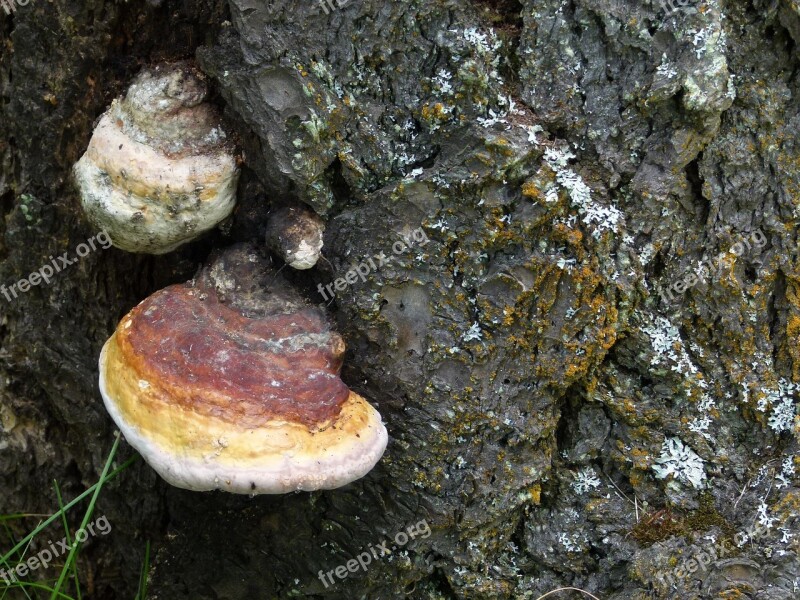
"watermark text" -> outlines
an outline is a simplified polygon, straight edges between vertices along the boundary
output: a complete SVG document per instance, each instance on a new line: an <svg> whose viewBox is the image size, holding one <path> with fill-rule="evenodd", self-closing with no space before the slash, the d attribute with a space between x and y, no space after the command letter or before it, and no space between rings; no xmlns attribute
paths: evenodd
<svg viewBox="0 0 800 600"><path fill-rule="evenodd" d="M44 265L26 277L8 286L0 284L0 292L9 303L18 297L18 293L24 293L43 282L49 284L53 276L75 263L79 260L69 257L69 251L56 257L50 256L50 263ZM112 246L112 242L106 231L102 231L84 242L78 245L75 250L78 257L83 258L93 251L97 250L96 241L105 250Z"/></svg>
<svg viewBox="0 0 800 600"><path fill-rule="evenodd" d="M344 277L340 277L323 287L323 283L318 284L318 290L326 302L335 296L333 289L337 291L344 291L348 286L357 282L360 276L362 282L366 282L366 276L391 261L391 256L387 256L384 251L371 257L349 270ZM414 242L423 247L430 241L422 228L416 228L408 236L404 236L404 240L399 240L393 244L392 249L395 255L400 255L410 248Z"/></svg>
<svg viewBox="0 0 800 600"><path fill-rule="evenodd" d="M406 545L409 541L420 537L424 539L431 535L431 529L425 519L413 525L408 526L405 531L400 531L395 535L393 540L387 540L375 545L370 544L367 551L362 552L355 557L327 572L320 570L318 576L326 588L330 585L335 583L333 576L341 580L345 579L350 573L355 573L360 569L366 571L373 558L377 560Z"/></svg>
<svg viewBox="0 0 800 600"><path fill-rule="evenodd" d="M0 577L9 585L13 582L17 582L19 577L24 577L40 568L46 568L59 557L67 553L74 547L88 540L89 536L104 535L108 534L112 528L110 523L104 514L94 522L87 525L85 529L76 530L72 546L65 537L55 543L48 539L48 547L41 550L35 555L31 556L26 560L9 569L0 569Z"/></svg>
<svg viewBox="0 0 800 600"><path fill-rule="evenodd" d="M718 273L725 264L727 259L731 253L737 257L742 255L746 248L749 252L752 248L750 243L751 239L756 247L760 248L766 245L767 239L763 232L757 230L748 238L743 238L739 241L727 252L719 253L716 257L699 261L698 267L670 285L666 290L661 290L659 294L665 303L676 300L673 293L682 294L700 282L705 283L705 278L714 273Z"/></svg>

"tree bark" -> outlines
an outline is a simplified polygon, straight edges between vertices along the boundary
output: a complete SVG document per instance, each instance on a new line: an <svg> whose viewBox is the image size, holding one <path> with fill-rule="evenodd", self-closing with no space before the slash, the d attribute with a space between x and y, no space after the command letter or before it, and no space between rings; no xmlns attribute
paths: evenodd
<svg viewBox="0 0 800 600"><path fill-rule="evenodd" d="M148 597L158 600L284 598L536 599L559 586L577 587L606 600L658 598L796 598L800 583L798 552L798 428L794 383L800 383L800 277L797 240L800 193L798 43L800 10L792 0L668 3L645 0L302 1L200 0L134 2L35 0L0 14L0 281L9 286L95 234L83 215L69 171L87 147L94 122L144 65L190 58L206 73L244 156L236 213L214 232L165 256L132 255L113 248L92 252L45 283L0 304L0 514L57 511L53 479L70 499L98 480L115 431L97 390L97 359L103 343L126 312L153 291L191 278L214 250L240 242L262 243L271 206L304 201L327 220L323 260L312 271L287 274L312 302L324 304L348 343L343 380L380 410L391 436L385 457L367 477L338 490L255 498L172 489L140 460L104 489L97 508L113 526L112 534L87 542L78 565L89 598L133 598L147 539L154 545ZM326 301L317 290L382 252L385 262ZM388 541L365 568L347 569L348 561ZM36 523L13 522L18 536ZM579 591L548 597L585 598ZM135 452L123 444L120 461Z"/></svg>

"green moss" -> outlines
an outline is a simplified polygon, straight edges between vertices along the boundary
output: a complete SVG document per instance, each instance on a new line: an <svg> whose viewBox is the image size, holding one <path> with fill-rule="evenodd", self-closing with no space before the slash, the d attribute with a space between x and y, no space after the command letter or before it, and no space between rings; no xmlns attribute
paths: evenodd
<svg viewBox="0 0 800 600"><path fill-rule="evenodd" d="M718 512L714 504L713 496L708 492L704 492L699 499L699 508L688 516L685 521L686 525L688 531L705 531L715 526L719 527L727 536L732 538L736 532L734 527Z"/></svg>
<svg viewBox="0 0 800 600"><path fill-rule="evenodd" d="M641 545L646 547L674 536L681 536L687 539L694 533L704 532L715 526L722 530L726 538L733 538L735 531L734 527L718 512L714 504L713 497L708 491L700 495L698 509L686 515L678 515L665 508L655 512L640 521L631 531L631 536Z"/></svg>
<svg viewBox="0 0 800 600"><path fill-rule="evenodd" d="M683 530L683 523L680 517L676 515L667 509L663 509L655 512L638 522L630 532L631 537L637 541L640 545L647 547L657 542L662 541L676 535L681 535Z"/></svg>

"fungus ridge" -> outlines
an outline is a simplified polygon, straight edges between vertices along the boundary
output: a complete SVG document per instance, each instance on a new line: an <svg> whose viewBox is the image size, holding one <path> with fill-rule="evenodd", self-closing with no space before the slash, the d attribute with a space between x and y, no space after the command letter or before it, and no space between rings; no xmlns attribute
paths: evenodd
<svg viewBox="0 0 800 600"><path fill-rule="evenodd" d="M213 290L206 291L186 285L173 285L151 296L134 309L121 323L117 331L117 342L126 361L148 385L160 387L180 405L198 413L256 426L273 419L295 421L311 427L337 416L350 391L338 376L342 364L341 337L329 331L323 317L310 307L291 314L280 314L251 318L220 302Z"/></svg>

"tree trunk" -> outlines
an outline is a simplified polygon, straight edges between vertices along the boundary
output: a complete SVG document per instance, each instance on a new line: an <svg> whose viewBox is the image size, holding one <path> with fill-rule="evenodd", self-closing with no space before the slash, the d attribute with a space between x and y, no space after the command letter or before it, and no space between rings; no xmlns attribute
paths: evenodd
<svg viewBox="0 0 800 600"><path fill-rule="evenodd" d="M147 540L153 544L148 598L163 600L286 598L536 599L561 585L580 588L605 600L657 598L796 598L800 585L797 522L800 499L795 387L800 381L800 278L797 239L800 193L798 42L800 11L793 0L657 2L653 0L448 0L381 2L374 0L154 0L143 2L10 0L0 11L0 282L9 286L96 234L82 213L70 169L85 150L95 121L143 66L192 57L206 74L244 157L236 213L212 234L165 256L132 255L114 248L90 252L47 282L0 300L0 513L52 513L58 509L54 478L67 501L97 481L113 439L114 425L104 410L97 383L98 352L122 316L149 293L191 278L213 250L241 242L262 243L271 205L304 201L327 220L323 260L312 270L288 275L313 303L324 304L348 344L343 380L380 410L391 437L385 456L367 477L335 491L252 497L185 491L168 486L140 459L101 491L96 510L114 526L109 535L86 542L78 563L85 598L134 598ZM382 252L383 263L326 299L318 291ZM9 522L18 538L37 524L31 518ZM581 592L563 591L548 598L588 598ZM135 452L123 443L117 463ZM58 575L52 566L30 579ZM348 560L372 555L365 567ZM53 525L46 539L64 535Z"/></svg>

